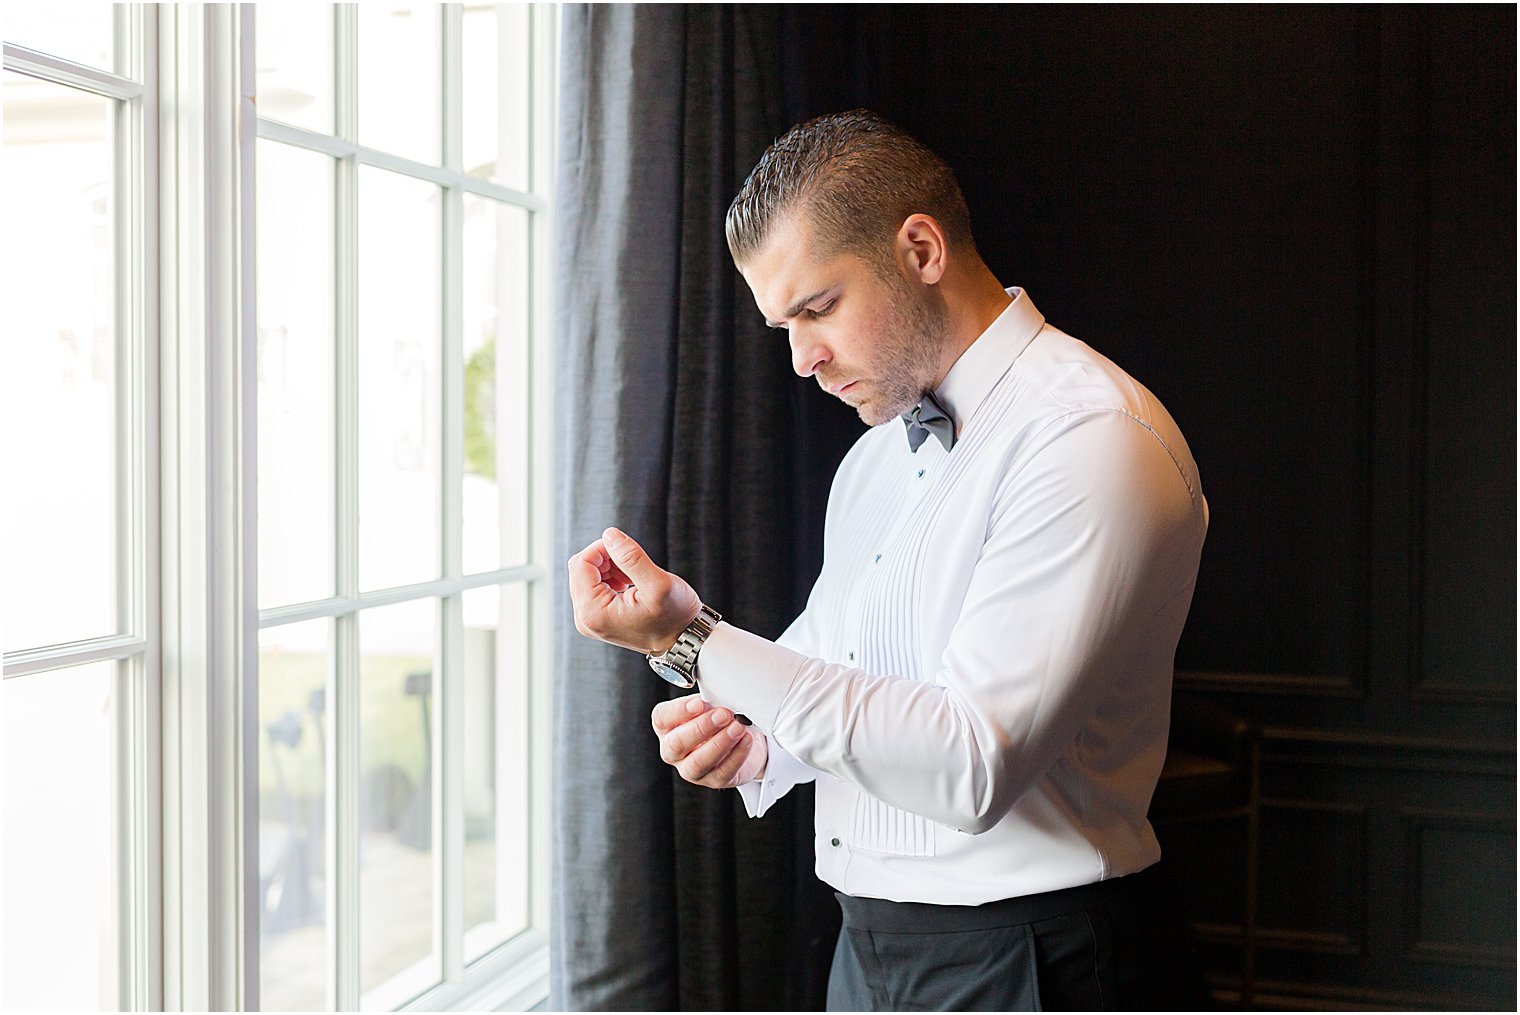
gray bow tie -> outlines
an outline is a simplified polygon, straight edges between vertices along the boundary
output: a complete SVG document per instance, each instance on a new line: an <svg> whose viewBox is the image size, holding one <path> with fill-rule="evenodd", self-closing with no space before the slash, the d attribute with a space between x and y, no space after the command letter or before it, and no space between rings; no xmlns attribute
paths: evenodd
<svg viewBox="0 0 1520 1015"><path fill-rule="evenodd" d="M902 417L907 429L907 437L911 450L915 453L932 432L948 452L954 445L956 438L954 423L932 392L926 392L921 401Z"/></svg>

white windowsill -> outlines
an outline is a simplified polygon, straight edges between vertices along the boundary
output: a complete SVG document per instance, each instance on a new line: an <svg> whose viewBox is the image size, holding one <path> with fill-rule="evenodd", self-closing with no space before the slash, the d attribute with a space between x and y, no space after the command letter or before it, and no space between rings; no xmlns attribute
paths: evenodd
<svg viewBox="0 0 1520 1015"><path fill-rule="evenodd" d="M471 966L463 983L441 985L399 1010L406 1011L527 1011L548 998L549 954L548 936L540 930L529 930L505 944L494 953Z"/></svg>

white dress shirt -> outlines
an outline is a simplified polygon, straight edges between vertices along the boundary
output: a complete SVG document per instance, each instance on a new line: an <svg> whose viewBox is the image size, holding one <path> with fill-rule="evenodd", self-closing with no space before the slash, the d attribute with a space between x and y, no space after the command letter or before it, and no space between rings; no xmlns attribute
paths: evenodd
<svg viewBox="0 0 1520 1015"><path fill-rule="evenodd" d="M1139 872L1160 857L1146 814L1166 750L1174 652L1191 600L1208 515L1195 464L1172 418L1150 392L1090 347L1048 325L1023 291L1009 289L1014 300L952 367L936 395L956 424L959 439L949 453L932 436L913 453L898 419L867 431L840 464L828 501L823 568L803 613L776 644L721 623L701 651L699 671L704 697L748 716L770 740L767 773L740 790L753 817L798 783L816 778L816 852L818 877L847 895L968 906Z"/></svg>

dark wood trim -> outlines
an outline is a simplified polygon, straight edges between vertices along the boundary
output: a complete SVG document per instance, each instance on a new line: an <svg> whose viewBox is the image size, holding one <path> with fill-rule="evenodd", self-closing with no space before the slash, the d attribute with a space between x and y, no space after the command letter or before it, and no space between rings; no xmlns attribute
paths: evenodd
<svg viewBox="0 0 1520 1015"><path fill-rule="evenodd" d="M1298 928L1264 928L1257 931L1257 947L1280 951L1341 956L1361 956L1366 949L1350 936L1333 932L1315 931ZM1239 924L1229 923L1192 922L1190 926L1199 940L1206 943L1236 947L1243 947L1244 930Z"/></svg>
<svg viewBox="0 0 1520 1015"><path fill-rule="evenodd" d="M1352 677L1343 675L1319 675L1276 673L1244 673L1209 671L1178 671L1174 676L1174 685L1180 689L1192 691L1218 691L1335 699L1365 699L1365 690Z"/></svg>
<svg viewBox="0 0 1520 1015"><path fill-rule="evenodd" d="M1423 905L1421 878L1423 867L1421 832L1427 829L1439 828L1515 834L1516 822L1513 814L1406 807L1400 807L1397 811L1403 830L1404 857L1403 952L1406 959L1418 962L1514 970L1517 966L1514 945L1484 945L1420 940L1419 920Z"/></svg>
<svg viewBox="0 0 1520 1015"><path fill-rule="evenodd" d="M1405 957L1412 961L1449 966L1453 965L1512 970L1516 970L1516 956L1512 949L1483 946L1462 946L1427 942L1410 945L1405 949Z"/></svg>
<svg viewBox="0 0 1520 1015"><path fill-rule="evenodd" d="M1366 891L1354 892L1356 902L1349 933L1314 928L1271 926L1259 922L1256 931L1257 947L1320 954L1364 956L1368 945L1368 903ZM1353 877L1360 884L1366 884L1370 851L1370 821L1372 808L1364 804L1294 798L1262 796L1260 807L1264 831L1268 826L1267 816L1272 812L1295 814L1328 814L1351 818L1357 826L1351 860Z"/></svg>
<svg viewBox="0 0 1520 1015"><path fill-rule="evenodd" d="M1364 700L1367 696L1351 676L1339 675L1178 670L1174 675L1174 685L1178 690L1246 694ZM1518 701L1515 687L1508 685L1481 686L1430 682L1410 687L1405 696L1408 701L1464 705L1514 705Z"/></svg>
<svg viewBox="0 0 1520 1015"><path fill-rule="evenodd" d="M1503 741L1413 737L1405 735L1268 726L1263 728L1263 760L1273 765L1317 765L1470 775L1514 779L1516 774L1516 744Z"/></svg>
<svg viewBox="0 0 1520 1015"><path fill-rule="evenodd" d="M1301 929L1264 929L1258 931L1257 939L1259 947L1274 950L1327 955L1360 956L1366 952L1365 945L1345 934Z"/></svg>
<svg viewBox="0 0 1520 1015"><path fill-rule="evenodd" d="M1514 706L1517 702L1516 690L1513 684L1505 686L1496 685L1482 686L1459 685L1450 683L1430 682L1420 684L1410 689L1407 696L1410 701L1419 702L1482 705L1505 705Z"/></svg>
<svg viewBox="0 0 1520 1015"><path fill-rule="evenodd" d="M1508 741L1423 737L1395 734L1364 733L1359 731L1281 726L1264 726L1263 740L1270 743L1298 743L1308 745L1339 745L1364 747L1390 751L1408 751L1413 750L1460 754L1472 754L1514 757L1517 744Z"/></svg>
<svg viewBox="0 0 1520 1015"><path fill-rule="evenodd" d="M1363 1011L1373 1010L1406 1011L1415 1010L1456 1011L1465 1010L1478 1011L1493 1010L1493 999L1408 991L1359 988L1334 988L1320 984L1280 980L1265 980L1258 983L1254 1001L1254 1010ZM1215 998L1230 1007L1238 1003L1238 992L1215 989Z"/></svg>
<svg viewBox="0 0 1520 1015"><path fill-rule="evenodd" d="M1358 11L1354 58L1363 93L1373 100L1364 104L1357 128L1355 184L1355 274L1354 377L1350 393L1357 430L1354 445L1359 448L1351 490L1354 517L1362 521L1358 544L1359 558L1351 562L1356 613L1352 627L1357 642L1355 678L1344 678L1357 698L1366 700L1376 671L1374 621L1377 615L1375 567L1380 533L1375 512L1377 417L1376 353L1379 330L1379 272L1381 268L1378 238L1380 143L1382 112L1379 82L1381 71L1381 19L1368 9Z"/></svg>
<svg viewBox="0 0 1520 1015"><path fill-rule="evenodd" d="M1409 583L1411 591L1408 615L1408 680L1406 696L1421 686L1425 672L1425 607L1424 594L1428 540L1426 532L1428 464L1430 330L1429 325L1430 285L1429 281L1432 244L1432 164L1430 112L1432 101L1429 11L1425 6L1408 10L1417 40L1409 70L1414 90L1419 100L1406 114L1411 117L1418 142L1405 169L1412 182L1412 197L1416 212L1411 223L1414 273L1408 282L1416 296L1408 325L1410 342L1409 411L1404 438L1408 443L1409 501Z"/></svg>

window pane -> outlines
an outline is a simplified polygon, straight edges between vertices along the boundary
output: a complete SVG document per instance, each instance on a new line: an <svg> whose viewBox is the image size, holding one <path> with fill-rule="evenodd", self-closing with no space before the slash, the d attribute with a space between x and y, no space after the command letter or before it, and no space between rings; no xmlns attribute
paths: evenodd
<svg viewBox="0 0 1520 1015"><path fill-rule="evenodd" d="M525 584L468 590L463 595L464 637L463 641L465 862L465 961L474 960L528 926L528 682L528 598Z"/></svg>
<svg viewBox="0 0 1520 1015"><path fill-rule="evenodd" d="M4 842L4 908L3 967L0 971L0 1008L7 1010L119 1010L115 961L118 948L117 922L115 745L116 739L115 662L101 663L3 680Z"/></svg>
<svg viewBox="0 0 1520 1015"><path fill-rule="evenodd" d="M329 4L266 4L255 6L258 114L322 133L333 133L333 23L334 7Z"/></svg>
<svg viewBox="0 0 1520 1015"><path fill-rule="evenodd" d="M396 995L384 990L390 1008L437 981L441 975L438 951L433 940L432 807L434 760L433 686L438 600L428 599L363 611L360 620L360 885L360 988L366 995L396 978L408 986ZM378 1002L369 996L361 1004L367 1009Z"/></svg>
<svg viewBox="0 0 1520 1015"><path fill-rule="evenodd" d="M366 590L434 579L439 573L440 405L439 206L442 192L435 185L361 166L359 188L359 384L360 580Z"/></svg>
<svg viewBox="0 0 1520 1015"><path fill-rule="evenodd" d="M463 353L465 364L463 511L463 552L465 572L476 573L527 562L530 389L528 346L529 216L524 209L472 195L464 195Z"/></svg>
<svg viewBox="0 0 1520 1015"><path fill-rule="evenodd" d="M7 0L1 25L4 41L111 72L115 68L113 45L113 4L99 0L59 3L54 0Z"/></svg>
<svg viewBox="0 0 1520 1015"><path fill-rule="evenodd" d="M334 218L333 205L334 165L330 157L262 139L257 147L257 201L259 605L264 608L323 598L333 594L334 552Z"/></svg>
<svg viewBox="0 0 1520 1015"><path fill-rule="evenodd" d="M529 142L531 99L531 25L529 4L469 5L463 11L463 133L463 170L525 191L529 189Z"/></svg>
<svg viewBox="0 0 1520 1015"><path fill-rule="evenodd" d="M259 862L261 913L260 1003L264 1011L318 1011L327 1007L325 895L325 860L326 686L332 659L331 620L321 619L260 631L259 698Z"/></svg>
<svg viewBox="0 0 1520 1015"><path fill-rule="evenodd" d="M440 150L439 41L438 30L441 4L404 5L388 3L361 4L358 9L358 48L359 144L423 162L438 163Z"/></svg>
<svg viewBox="0 0 1520 1015"><path fill-rule="evenodd" d="M4 503L6 651L116 633L117 394L112 127L114 101L6 71L3 76L5 186L0 201L0 235L20 239L4 243L0 263L0 306L4 306L4 370L0 372L0 424L8 438L0 442L0 471L24 481Z"/></svg>

